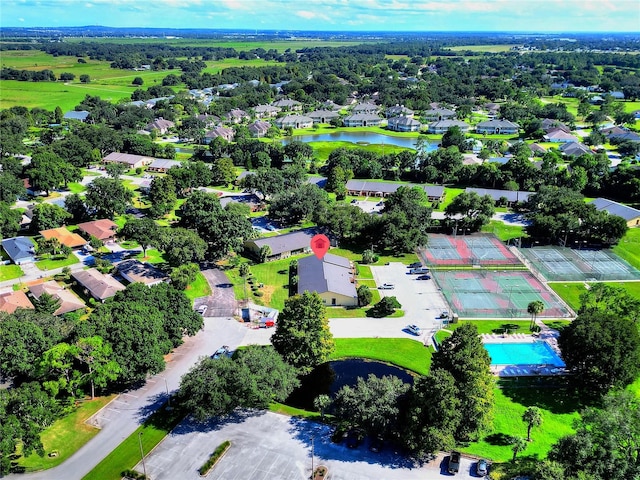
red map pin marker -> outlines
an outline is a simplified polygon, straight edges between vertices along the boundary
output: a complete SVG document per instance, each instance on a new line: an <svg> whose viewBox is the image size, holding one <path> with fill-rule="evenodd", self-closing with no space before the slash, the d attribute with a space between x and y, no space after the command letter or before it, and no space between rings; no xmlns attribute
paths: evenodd
<svg viewBox="0 0 640 480"><path fill-rule="evenodd" d="M323 234L318 234L312 237L310 246L317 258L322 260L328 250L330 246L330 242L327 236Z"/></svg>

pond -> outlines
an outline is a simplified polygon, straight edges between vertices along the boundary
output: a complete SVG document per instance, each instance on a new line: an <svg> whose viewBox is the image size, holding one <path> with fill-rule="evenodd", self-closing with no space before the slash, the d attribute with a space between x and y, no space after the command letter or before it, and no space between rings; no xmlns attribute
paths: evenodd
<svg viewBox="0 0 640 480"><path fill-rule="evenodd" d="M292 141L311 142L323 141L328 142L338 142L338 141L354 143L360 145L391 145L414 149L417 138L395 137L373 132L357 132L341 131L341 132L318 134L300 135L282 140L285 145ZM429 152L437 149L437 143L433 142L426 142L427 147L425 151Z"/></svg>
<svg viewBox="0 0 640 480"><path fill-rule="evenodd" d="M356 386L358 376L366 379L370 373L379 377L386 376L396 376L406 383L413 384L413 377L408 371L395 366L380 362L363 359L348 359L329 362L319 365L309 374L301 378L301 386L290 395L284 403L291 406L308 410L314 410L313 401L317 396L322 394L333 395L345 385Z"/></svg>

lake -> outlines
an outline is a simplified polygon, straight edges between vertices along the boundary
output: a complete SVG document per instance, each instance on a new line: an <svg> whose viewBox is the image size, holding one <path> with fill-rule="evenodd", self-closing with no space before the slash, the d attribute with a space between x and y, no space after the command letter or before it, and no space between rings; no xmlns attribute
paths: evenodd
<svg viewBox="0 0 640 480"><path fill-rule="evenodd" d="M329 362L319 365L307 375L301 378L301 385L287 399L284 403L299 408L310 410L314 410L313 401L320 394L334 395L339 389L346 385L356 386L358 376L366 379L370 373L378 377L389 376L395 376L405 383L413 384L413 376L406 370L381 362L362 359L347 359Z"/></svg>
<svg viewBox="0 0 640 480"><path fill-rule="evenodd" d="M326 142L349 142L360 145L391 145L414 149L417 138L395 137L373 132L356 132L342 131L340 132L319 134L299 135L281 140L285 145L292 141L311 142L323 141ZM437 143L431 142L427 142L427 147L426 151L430 152L437 149Z"/></svg>

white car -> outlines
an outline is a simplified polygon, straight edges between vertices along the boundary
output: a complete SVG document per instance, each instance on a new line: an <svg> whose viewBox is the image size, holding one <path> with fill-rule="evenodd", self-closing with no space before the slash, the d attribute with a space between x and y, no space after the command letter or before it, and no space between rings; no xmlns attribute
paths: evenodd
<svg viewBox="0 0 640 480"><path fill-rule="evenodd" d="M206 305L201 305L201 306L197 308L197 314L198 312L201 316L205 316L205 315L208 309L208 306Z"/></svg>
<svg viewBox="0 0 640 480"><path fill-rule="evenodd" d="M421 334L421 328L416 325L408 325L406 328L407 332L408 331L412 334L418 336Z"/></svg>
<svg viewBox="0 0 640 480"><path fill-rule="evenodd" d="M393 284L385 283L379 287L379 289L390 290L395 288L395 285Z"/></svg>

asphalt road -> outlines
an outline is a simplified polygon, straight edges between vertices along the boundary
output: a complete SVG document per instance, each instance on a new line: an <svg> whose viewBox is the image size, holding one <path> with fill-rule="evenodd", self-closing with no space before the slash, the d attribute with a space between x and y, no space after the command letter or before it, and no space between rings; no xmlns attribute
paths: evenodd
<svg viewBox="0 0 640 480"><path fill-rule="evenodd" d="M231 442L231 447L207 477L212 480L305 480L311 477L313 451L313 466L326 465L329 469L328 480L422 480L439 479L449 476L446 472L447 461L444 455L422 464L411 461L396 453L387 445L378 453L370 452L367 442L355 449L349 449L343 444L336 444L331 441L331 428L325 425L263 411L241 411L227 418L204 424L200 424L187 420L180 424L145 460L146 473L155 480L196 480L200 478L198 470L217 446L226 440ZM466 480L475 478L475 461L463 457L460 472L454 478ZM142 472L142 463L136 465L136 470Z"/></svg>

